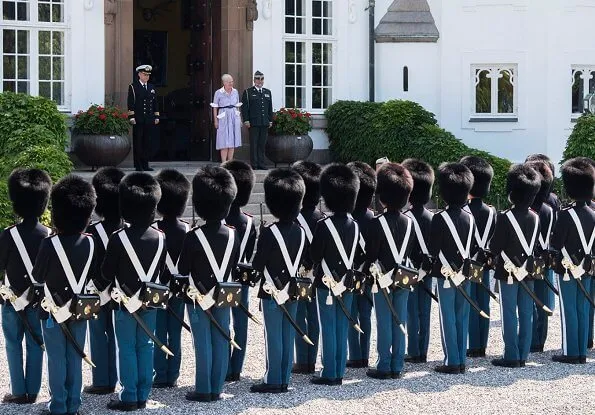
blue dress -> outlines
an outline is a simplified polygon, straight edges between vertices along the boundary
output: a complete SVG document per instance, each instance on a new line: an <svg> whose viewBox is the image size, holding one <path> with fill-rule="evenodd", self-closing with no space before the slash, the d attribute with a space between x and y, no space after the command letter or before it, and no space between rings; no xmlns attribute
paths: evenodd
<svg viewBox="0 0 595 415"><path fill-rule="evenodd" d="M238 91L233 88L229 94L223 88L219 88L215 93L212 106L218 108L218 126L216 140L216 150L227 148L237 147L241 146L241 114L239 108L234 106L240 102Z"/></svg>

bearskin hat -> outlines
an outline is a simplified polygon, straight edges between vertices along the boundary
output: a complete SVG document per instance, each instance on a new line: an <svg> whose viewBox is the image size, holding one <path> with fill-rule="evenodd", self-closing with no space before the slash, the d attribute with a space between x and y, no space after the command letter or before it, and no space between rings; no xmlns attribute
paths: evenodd
<svg viewBox="0 0 595 415"><path fill-rule="evenodd" d="M120 217L119 194L119 184L125 175L123 171L115 167L103 167L97 171L92 180L92 184L95 190L97 197L97 203L95 208L96 214L104 218L117 219Z"/></svg>
<svg viewBox="0 0 595 415"><path fill-rule="evenodd" d="M149 225L154 219L156 207L161 197L161 190L159 184L154 177L147 173L133 172L124 177L120 183L119 187L120 199L120 207L123 219L130 224Z"/></svg>
<svg viewBox="0 0 595 415"><path fill-rule="evenodd" d="M306 192L302 202L303 208L313 208L320 202L320 176L323 168L318 164L310 161L299 161L292 164L292 169L296 171L302 178L305 184Z"/></svg>
<svg viewBox="0 0 595 415"><path fill-rule="evenodd" d="M198 216L207 221L222 220L228 216L231 205L237 194L237 186L231 173L227 170L218 166L207 166L198 170L193 179L192 184L193 193L192 198L194 208Z"/></svg>
<svg viewBox="0 0 595 415"><path fill-rule="evenodd" d="M21 218L37 217L41 217L47 206L52 184L50 177L45 171L38 169L23 169L19 168L12 171L8 179L8 191L14 212Z"/></svg>
<svg viewBox="0 0 595 415"><path fill-rule="evenodd" d="M295 170L286 168L278 168L270 171L266 177L264 182L265 200L267 206L272 215L281 220L295 220L299 213L301 208L302 201L306 192L306 186L303 179Z"/></svg>
<svg viewBox="0 0 595 415"><path fill-rule="evenodd" d="M359 161L355 161L346 165L352 169L359 179L360 185L355 204L355 210L365 210L371 205L377 183L376 172L373 168L366 163Z"/></svg>
<svg viewBox="0 0 595 415"><path fill-rule="evenodd" d="M174 218L182 216L186 207L190 190L190 183L184 174L174 169L163 169L155 177L161 189L161 198L157 206L157 212L163 217L167 217Z"/></svg>
<svg viewBox="0 0 595 415"><path fill-rule="evenodd" d="M525 162L536 161L542 161L546 163L550 169L552 173L553 176L555 176L555 167L550 158L546 155L540 153L536 153L530 155L526 157Z"/></svg>
<svg viewBox="0 0 595 415"><path fill-rule="evenodd" d="M328 209L335 213L349 213L353 212L358 191L360 186L358 177L350 168L345 165L337 163L333 163L325 167L321 173L320 184L321 194Z"/></svg>
<svg viewBox="0 0 595 415"><path fill-rule="evenodd" d="M392 162L387 162L380 166L377 173L377 194L382 204L388 208L401 210L406 204L409 198L411 192L414 186L413 178L408 170L400 164Z"/></svg>
<svg viewBox="0 0 595 415"><path fill-rule="evenodd" d="M506 189L510 202L517 206L528 207L532 205L536 196L540 189L541 185L541 178L538 172L528 165L524 164L512 165L507 174L507 180Z"/></svg>
<svg viewBox="0 0 595 415"><path fill-rule="evenodd" d="M232 204L235 206L242 207L248 204L254 185L255 179L255 175L251 166L243 161L235 160L231 160L222 164L222 167L230 171L235 181L237 188L237 194Z"/></svg>
<svg viewBox="0 0 595 415"><path fill-rule="evenodd" d="M73 174L69 174L56 183L51 191L52 219L53 225L59 232L67 234L73 234L83 232L88 225L92 213L96 204L96 194L92 185L81 177Z"/></svg>
<svg viewBox="0 0 595 415"><path fill-rule="evenodd" d="M547 200L551 192L552 187L554 178L552 172L548 166L547 162L538 160L526 162L525 164L537 171L540 177L540 188L535 198L534 202L543 203Z"/></svg>
<svg viewBox="0 0 595 415"><path fill-rule="evenodd" d="M438 169L438 181L440 193L443 200L449 205L460 207L466 203L470 191L473 185L473 174L466 166L460 163L442 163Z"/></svg>
<svg viewBox="0 0 595 415"><path fill-rule="evenodd" d="M562 179L567 195L572 199L576 201L588 201L592 200L594 194L595 178L595 170L593 166L593 161L584 157L578 157L566 161L561 168Z"/></svg>
<svg viewBox="0 0 595 415"><path fill-rule="evenodd" d="M489 193L491 183L494 173L492 166L483 158L476 156L465 156L459 162L464 165L472 172L474 181L469 195L476 197L481 198L487 197Z"/></svg>
<svg viewBox="0 0 595 415"><path fill-rule="evenodd" d="M434 184L434 171L430 165L423 161L415 159L407 159L402 162L402 166L406 168L410 173L413 179L413 188L409 197L409 200L412 205L424 205L428 203L431 197L433 182Z"/></svg>

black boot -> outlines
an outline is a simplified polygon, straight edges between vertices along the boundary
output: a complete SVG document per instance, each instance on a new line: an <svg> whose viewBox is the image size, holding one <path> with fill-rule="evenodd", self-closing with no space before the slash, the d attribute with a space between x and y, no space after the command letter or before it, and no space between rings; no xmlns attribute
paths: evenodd
<svg viewBox="0 0 595 415"><path fill-rule="evenodd" d="M115 388L107 386L98 386L90 385L84 387L83 392L89 394L99 395L103 395L110 394L115 392Z"/></svg>
<svg viewBox="0 0 595 415"><path fill-rule="evenodd" d="M255 393L282 393L284 392L281 385L276 385L264 383L261 383L257 384L253 384L250 388L250 392Z"/></svg>
<svg viewBox="0 0 595 415"><path fill-rule="evenodd" d="M366 376L376 379L382 379L380 380L391 379L392 377L392 372L388 371L389 372L382 371L375 369L368 369L366 373Z"/></svg>
<svg viewBox="0 0 595 415"><path fill-rule="evenodd" d="M190 391L192 392L187 392L185 395L185 399L190 401L199 402L211 402L211 394L209 393L198 393L194 391Z"/></svg>
<svg viewBox="0 0 595 415"><path fill-rule="evenodd" d="M3 403L20 404L26 404L31 403L28 401L28 397L26 394L20 395L7 394L3 397L2 401Z"/></svg>
<svg viewBox="0 0 595 415"><path fill-rule="evenodd" d="M578 364L580 361L578 356L570 357L572 356L560 355L553 355L551 359L555 362L571 364Z"/></svg>
<svg viewBox="0 0 595 415"><path fill-rule="evenodd" d="M107 408L112 410L123 411L133 411L138 409L138 405L136 401L134 402L124 402L118 399L114 400L110 400L107 405Z"/></svg>
<svg viewBox="0 0 595 415"><path fill-rule="evenodd" d="M519 368L520 366L520 361L518 360L495 359L494 359L491 362L493 366L512 368Z"/></svg>
<svg viewBox="0 0 595 415"><path fill-rule="evenodd" d="M445 374L460 374L460 366L458 365L441 365L434 368L434 371Z"/></svg>

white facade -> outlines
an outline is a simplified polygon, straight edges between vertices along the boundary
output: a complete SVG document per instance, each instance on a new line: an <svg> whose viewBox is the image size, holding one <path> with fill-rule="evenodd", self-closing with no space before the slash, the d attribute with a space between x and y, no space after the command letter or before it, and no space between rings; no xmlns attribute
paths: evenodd
<svg viewBox="0 0 595 415"><path fill-rule="evenodd" d="M522 161L527 154L538 152L547 154L556 161L560 159L568 136L573 128L572 99L573 75L583 89L580 94L595 90L595 62L595 47L590 28L595 20L595 0L428 0L430 8L440 34L437 43L376 43L376 100L407 99L417 102L436 115L440 125L469 145L515 161ZM254 27L254 67L265 73L267 86L273 90L276 109L286 104L285 96L286 68L284 45L287 41L299 39L306 42L327 41L333 44L332 71L332 102L341 99L368 100L368 15L365 9L369 0L332 0L332 36L285 34L285 1L258 1L260 16ZM476 82L481 79L492 86L490 114L475 103ZM504 101L499 115L498 80L485 77L489 70L509 78L508 103ZM393 0L376 0L376 25L381 20ZM315 148L325 148L328 144L322 129L314 132ZM403 91L403 69L408 67L408 91ZM315 113L324 111L312 107L312 102L307 100L305 108ZM308 14L314 2L307 0L307 20L315 17ZM306 87L313 88L311 79L306 76Z"/></svg>

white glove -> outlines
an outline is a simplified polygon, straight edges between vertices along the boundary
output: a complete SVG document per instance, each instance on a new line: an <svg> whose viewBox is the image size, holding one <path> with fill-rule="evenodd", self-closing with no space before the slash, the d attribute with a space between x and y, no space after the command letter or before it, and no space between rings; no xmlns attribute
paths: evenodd
<svg viewBox="0 0 595 415"><path fill-rule="evenodd" d="M215 303L213 297L215 290L216 287L214 287L205 295L204 295L200 301L198 301L199 306L205 311L211 308Z"/></svg>
<svg viewBox="0 0 595 415"><path fill-rule="evenodd" d="M393 283L392 277L391 277L393 270L392 270L385 274L381 274L381 275L378 279L378 283L381 289L385 289L391 286Z"/></svg>
<svg viewBox="0 0 595 415"><path fill-rule="evenodd" d="M65 322L72 316L72 313L68 310L70 310L71 300L69 300L66 304L59 308L56 308L55 311L56 312L52 311L52 315L58 324Z"/></svg>
<svg viewBox="0 0 595 415"><path fill-rule="evenodd" d="M289 300L288 290L289 288L289 283L287 283L283 289L277 291L277 293L275 297L276 302L280 305L285 303L285 302Z"/></svg>
<svg viewBox="0 0 595 415"><path fill-rule="evenodd" d="M586 272L583 267L582 265L583 264L579 265L570 269L570 271L574 278L577 279L581 278Z"/></svg>
<svg viewBox="0 0 595 415"><path fill-rule="evenodd" d="M27 300L28 295L31 288L32 287L28 287L23 293L20 297L16 298L12 304L15 311L19 311L23 310L29 305L30 301Z"/></svg>
<svg viewBox="0 0 595 415"><path fill-rule="evenodd" d="M110 291L111 285L104 290L105 291L99 292L100 301L100 305L102 306L110 302L112 298L111 299Z"/></svg>
<svg viewBox="0 0 595 415"><path fill-rule="evenodd" d="M515 273L514 271L514 274L515 278L519 281L523 280L528 274L528 272L525 267L526 266L526 262L524 263L522 267L517 268Z"/></svg>

